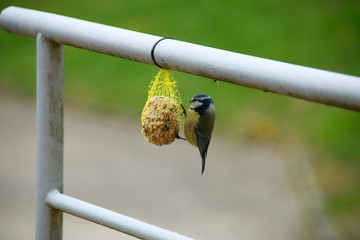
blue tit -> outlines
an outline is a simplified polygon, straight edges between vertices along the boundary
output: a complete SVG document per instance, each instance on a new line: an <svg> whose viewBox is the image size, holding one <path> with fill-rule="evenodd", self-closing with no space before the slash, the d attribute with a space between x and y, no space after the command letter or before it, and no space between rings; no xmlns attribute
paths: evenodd
<svg viewBox="0 0 360 240"><path fill-rule="evenodd" d="M191 104L189 109L186 114L185 122L184 127L184 131L186 140L191 144L199 148L200 153L202 160L202 175L204 171L208 147L210 142L215 120L215 109L213 100L207 95L203 94L198 94L193 97L190 101Z"/></svg>

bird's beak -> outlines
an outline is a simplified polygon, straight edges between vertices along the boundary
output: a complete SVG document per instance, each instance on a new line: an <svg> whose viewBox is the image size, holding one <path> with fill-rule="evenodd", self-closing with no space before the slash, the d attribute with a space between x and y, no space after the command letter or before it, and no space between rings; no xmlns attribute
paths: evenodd
<svg viewBox="0 0 360 240"><path fill-rule="evenodd" d="M190 104L189 108L193 110L195 109L194 105L192 101L188 101L190 102Z"/></svg>

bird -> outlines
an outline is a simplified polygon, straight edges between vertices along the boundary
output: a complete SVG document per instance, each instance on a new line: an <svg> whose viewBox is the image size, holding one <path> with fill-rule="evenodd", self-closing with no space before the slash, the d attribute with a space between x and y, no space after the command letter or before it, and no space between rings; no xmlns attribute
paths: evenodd
<svg viewBox="0 0 360 240"><path fill-rule="evenodd" d="M208 147L210 142L215 120L215 108L214 103L210 96L203 94L196 94L190 101L190 106L186 114L184 128L185 139L191 144L198 147L202 160L202 165L201 174L204 173L207 154Z"/></svg>

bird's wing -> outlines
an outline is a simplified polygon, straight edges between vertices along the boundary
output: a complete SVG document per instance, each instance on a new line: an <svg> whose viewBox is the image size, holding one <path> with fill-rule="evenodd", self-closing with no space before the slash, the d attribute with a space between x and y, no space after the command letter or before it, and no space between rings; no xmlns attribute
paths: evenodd
<svg viewBox="0 0 360 240"><path fill-rule="evenodd" d="M199 128L195 128L195 132L197 140L198 146L200 153L200 154L202 158L202 173L204 172L206 160L208 145L209 147L209 139L204 136L201 132Z"/></svg>

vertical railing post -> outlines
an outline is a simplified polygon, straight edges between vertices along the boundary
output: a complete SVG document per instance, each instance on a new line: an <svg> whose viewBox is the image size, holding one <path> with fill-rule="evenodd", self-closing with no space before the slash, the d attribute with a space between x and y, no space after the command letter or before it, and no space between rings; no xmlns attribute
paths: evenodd
<svg viewBox="0 0 360 240"><path fill-rule="evenodd" d="M36 210L36 240L58 240L62 238L62 212L52 208L46 203L46 196L51 190L55 189L61 192L63 191L63 87L63 47L62 45L48 39L39 33L37 36L37 64L36 68L37 72L36 78L37 82L36 87L37 94L36 103L36 132L37 152L36 169L37 167Z"/></svg>

